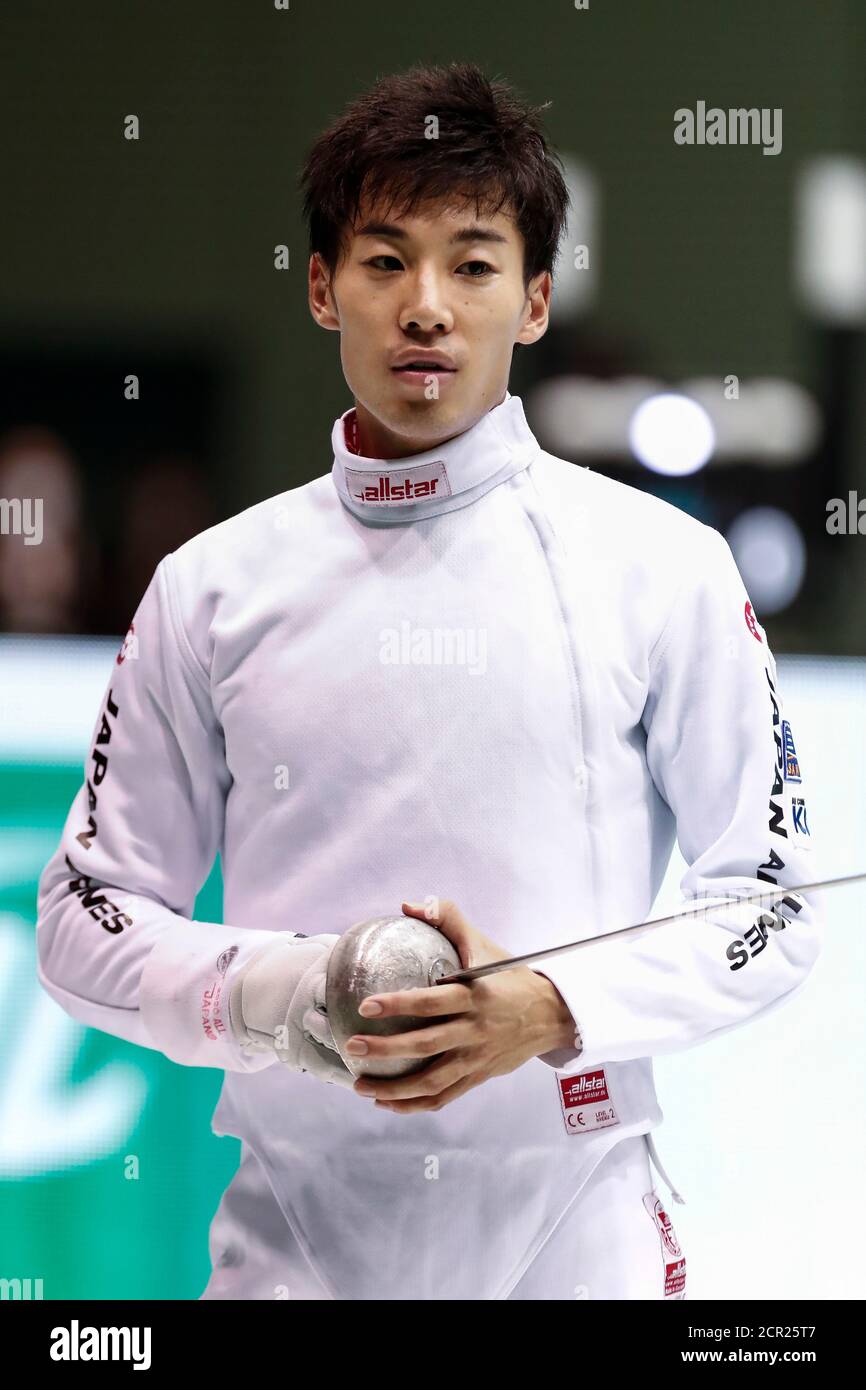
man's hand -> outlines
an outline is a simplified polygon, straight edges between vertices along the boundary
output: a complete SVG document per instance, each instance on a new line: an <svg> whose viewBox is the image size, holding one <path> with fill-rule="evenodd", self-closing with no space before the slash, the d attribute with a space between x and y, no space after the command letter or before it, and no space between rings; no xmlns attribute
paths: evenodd
<svg viewBox="0 0 866 1390"><path fill-rule="evenodd" d="M310 937L281 931L246 963L232 982L229 998L229 1019L234 1036L245 1052L274 1052L280 1062L293 1071L306 1072L320 1080L352 1089L353 1076L338 1052L326 1013L326 982L328 957L339 937L335 934L322 934Z"/></svg>
<svg viewBox="0 0 866 1390"><path fill-rule="evenodd" d="M399 1112L437 1110L488 1079L511 1072L534 1056L574 1043L575 1023L561 996L549 980L526 966L468 982L378 994L363 1000L359 1012L370 1017L400 1016L431 1017L430 1026L387 1036L355 1035L347 1045L348 1052L369 1057L437 1057L427 1067L406 1076L379 1080L368 1076L354 1082L355 1093L376 1098L375 1104ZM402 902L403 914L424 920L439 928L457 949L464 969L509 958L508 953L472 927L453 902L428 899L426 904Z"/></svg>

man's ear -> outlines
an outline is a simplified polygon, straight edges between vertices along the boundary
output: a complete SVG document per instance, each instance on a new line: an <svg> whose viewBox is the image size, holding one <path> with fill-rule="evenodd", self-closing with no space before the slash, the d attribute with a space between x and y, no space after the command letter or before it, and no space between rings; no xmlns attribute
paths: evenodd
<svg viewBox="0 0 866 1390"><path fill-rule="evenodd" d="M524 310L523 324L515 339L515 344L530 344L539 340L547 330L549 319L549 311L552 286L552 278L549 271L542 271L531 281L526 291L527 304Z"/></svg>
<svg viewBox="0 0 866 1390"><path fill-rule="evenodd" d="M317 323L324 328L334 331L340 331L341 326L338 309L333 291L333 282L319 254L314 252L310 258L308 273L308 302L311 314Z"/></svg>

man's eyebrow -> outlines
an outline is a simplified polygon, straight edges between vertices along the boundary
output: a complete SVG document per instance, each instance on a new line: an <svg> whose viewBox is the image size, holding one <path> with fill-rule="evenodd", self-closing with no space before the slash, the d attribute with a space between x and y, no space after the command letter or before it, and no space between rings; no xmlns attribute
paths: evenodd
<svg viewBox="0 0 866 1390"><path fill-rule="evenodd" d="M453 233L449 240L449 244L473 242L485 242L507 244L509 238L491 228L478 224L471 224ZM356 236L383 237L406 240L409 236L405 229L397 225L384 222L367 222L356 230Z"/></svg>

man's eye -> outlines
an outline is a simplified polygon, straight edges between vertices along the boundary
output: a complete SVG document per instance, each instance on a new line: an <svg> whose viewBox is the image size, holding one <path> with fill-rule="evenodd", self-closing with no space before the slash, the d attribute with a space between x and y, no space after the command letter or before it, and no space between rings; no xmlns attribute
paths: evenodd
<svg viewBox="0 0 866 1390"><path fill-rule="evenodd" d="M371 266L375 269L385 271L393 268L402 269L402 264L397 257L383 253L367 260L365 264ZM464 263L465 267L476 267L475 273L469 274L467 278L483 278L493 273L492 267L488 263L478 260ZM391 266L380 265L376 262L392 262Z"/></svg>

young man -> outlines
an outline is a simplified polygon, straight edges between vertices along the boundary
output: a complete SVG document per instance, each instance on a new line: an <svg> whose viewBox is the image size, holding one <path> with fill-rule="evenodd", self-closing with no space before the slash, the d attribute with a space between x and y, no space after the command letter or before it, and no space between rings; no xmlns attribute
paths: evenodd
<svg viewBox="0 0 866 1390"><path fill-rule="evenodd" d="M333 424L331 471L204 532L161 561L135 615L98 715L86 776L39 891L40 980L75 1018L190 1064L226 1070L214 1130L242 1138L242 1161L212 1223L209 1298L461 1299L682 1298L686 1263L651 1177L649 1132L660 1123L651 1058L700 1043L770 1010L802 986L820 946L811 907L790 893L774 911L721 901L766 885L807 882L809 856L790 803L805 792L769 649L723 537L675 508L543 452L507 386L513 348L543 336L568 194L532 110L469 64L388 77L354 103L314 145L303 173L311 244L309 301L316 323L340 334L342 367L355 404ZM358 1041L368 1056L433 1058L411 1076L357 1084L335 1050L323 1004L328 952L347 926L389 912L428 917L473 965L608 931L648 915L677 835L687 863L684 907L705 896L708 911L636 938L611 941L466 984L380 997L381 1012L426 1018L419 1031ZM225 925L189 920L197 893L221 850Z"/></svg>

